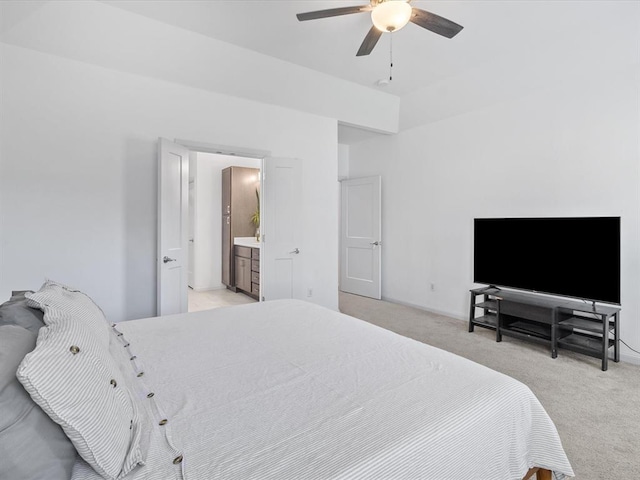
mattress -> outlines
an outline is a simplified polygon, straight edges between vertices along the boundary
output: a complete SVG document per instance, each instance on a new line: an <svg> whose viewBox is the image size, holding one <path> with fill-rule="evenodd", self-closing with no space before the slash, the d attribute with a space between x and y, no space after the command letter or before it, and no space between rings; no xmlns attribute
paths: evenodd
<svg viewBox="0 0 640 480"><path fill-rule="evenodd" d="M528 387L514 379L453 354L316 305L296 300L280 300L120 323L117 328L124 333L145 373L140 379L137 393L148 417L145 463L126 476L126 480L207 479L443 479L521 479L530 467L536 466L555 471L557 478L574 475L553 422ZM74 467L73 480L100 478L81 458Z"/></svg>

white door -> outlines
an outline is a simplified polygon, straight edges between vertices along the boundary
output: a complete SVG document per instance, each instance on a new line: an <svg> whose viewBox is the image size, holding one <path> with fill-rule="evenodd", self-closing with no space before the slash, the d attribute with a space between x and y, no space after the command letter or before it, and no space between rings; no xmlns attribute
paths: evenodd
<svg viewBox="0 0 640 480"><path fill-rule="evenodd" d="M341 262L340 291L352 293L377 299L381 298L381 177L379 176L362 178L345 180L341 182Z"/></svg>
<svg viewBox="0 0 640 480"><path fill-rule="evenodd" d="M297 159L265 158L263 163L262 178L261 237L262 244L261 259L261 295L264 300L271 300L287 298L303 298L304 287L302 281L304 267L305 249L302 243L302 211L301 207L302 191L301 185L302 177L302 161Z"/></svg>
<svg viewBox="0 0 640 480"><path fill-rule="evenodd" d="M188 260L187 256L188 246L188 212L189 150L185 147L160 137L158 148L158 168L159 172L158 195L158 231L157 286L157 315L165 315L186 312L188 307L187 278Z"/></svg>

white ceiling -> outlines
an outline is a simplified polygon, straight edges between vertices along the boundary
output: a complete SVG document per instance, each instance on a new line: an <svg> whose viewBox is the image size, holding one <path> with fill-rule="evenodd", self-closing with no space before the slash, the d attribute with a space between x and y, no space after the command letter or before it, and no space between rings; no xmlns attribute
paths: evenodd
<svg viewBox="0 0 640 480"><path fill-rule="evenodd" d="M224 0L205 1L199 0L103 0L108 4L151 18L372 88L378 88L401 97L455 77L475 76L480 69L493 69L499 63L508 63L514 71L527 66L530 61L571 69L574 61L581 62L586 58L597 61L611 62L621 56L638 53L636 48L624 50L624 45L637 45L639 19L633 15L629 16L629 5L639 2L538 0L413 0L412 5L439 14L465 27L454 39L447 39L412 24L393 34L394 79L388 87L377 87L376 82L389 76L389 34L384 34L371 55L357 58L355 54L371 25L370 14L364 13L300 22L295 17L296 13L346 6L367 4L367 0L306 0L298 1L264 0L260 1Z"/></svg>
<svg viewBox="0 0 640 480"><path fill-rule="evenodd" d="M283 1L275 0L258 1L218 0L213 1L171 0L159 2L144 0L123 1L105 0L109 4L211 37L231 43L363 85L375 88L377 80L389 77L389 35L385 33L370 56L356 58L356 53L371 25L370 14L362 13L303 22L297 20L296 13L346 6L368 4L366 0ZM469 40L469 35L460 34L459 38L450 40L411 24L394 35L395 83L385 89L391 93L401 94L420 88L426 82L456 73L465 66L464 46ZM469 23L475 14L469 9L465 12L461 2L423 2L415 0L413 6L430 8L436 13L455 20L462 24Z"/></svg>
<svg viewBox="0 0 640 480"><path fill-rule="evenodd" d="M311 78L311 70L364 86L371 95L375 89L399 98L399 121L401 130L471 111L561 85L569 85L614 71L640 72L640 0L413 0L411 5L436 13L465 26L455 38L447 39L412 24L393 34L394 79L389 86L379 87L376 82L389 76L389 34L384 35L371 55L357 58L355 54L371 25L369 13L364 13L300 22L296 18L296 13L346 6L367 4L367 0L110 0L72 2L54 0L0 0L0 40L24 47L174 81L157 63L157 57L172 47L149 37L146 45L143 40L153 30L149 23L160 26L171 25L176 31L192 32L184 48L195 44L193 38L210 37L234 48L239 56L238 47L284 61L262 70L268 77L261 79L265 89ZM355 143L370 137L372 132L340 125L341 143ZM196 78L184 80L199 88L221 88L214 78L203 76L201 81ZM235 64L227 62L222 68L230 68L228 82L240 81L233 71ZM133 47L141 50L135 60L130 51ZM205 54L197 58L204 63L210 57ZM235 94L225 83L226 93ZM215 74L216 66L207 64ZM125 14L137 23L121 17Z"/></svg>

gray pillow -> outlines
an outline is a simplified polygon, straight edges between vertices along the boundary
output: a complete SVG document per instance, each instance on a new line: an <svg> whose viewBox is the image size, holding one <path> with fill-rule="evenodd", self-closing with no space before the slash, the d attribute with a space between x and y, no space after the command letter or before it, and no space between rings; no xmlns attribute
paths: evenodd
<svg viewBox="0 0 640 480"><path fill-rule="evenodd" d="M26 294L28 304L43 309L46 326L39 331L36 348L24 357L16 373L17 378L34 400L50 418L60 425L82 458L93 467L96 472L106 479L121 478L144 461L145 453L140 443L146 417L141 414L144 410L130 390L123 373L109 351L112 329L101 310L90 297L79 291L48 279L38 292Z"/></svg>
<svg viewBox="0 0 640 480"><path fill-rule="evenodd" d="M33 480L48 480L69 479L77 455L76 450L59 425L52 421L49 417L30 397L16 377L18 366L26 354L32 351L36 344L36 334L17 325L0 325L0 413L0 451L2 455L0 462L0 480L28 479Z"/></svg>
<svg viewBox="0 0 640 480"><path fill-rule="evenodd" d="M36 308L27 307L27 300L24 294L32 291L13 291L10 299L0 306L0 326L5 325L18 325L37 334L40 328L44 326L43 311Z"/></svg>

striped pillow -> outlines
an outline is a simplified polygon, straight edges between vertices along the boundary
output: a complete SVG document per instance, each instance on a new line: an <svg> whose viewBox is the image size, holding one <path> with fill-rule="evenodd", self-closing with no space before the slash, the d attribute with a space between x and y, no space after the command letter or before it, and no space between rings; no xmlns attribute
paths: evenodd
<svg viewBox="0 0 640 480"><path fill-rule="evenodd" d="M28 297L31 302L43 309L46 326L40 329L35 350L26 356L18 368L17 377L34 400L56 423L60 424L82 458L102 477L115 480L123 477L139 464L144 464L144 457L140 444L142 422L138 408L132 397L123 374L109 351L111 329L99 308L84 294L48 281L40 291Z"/></svg>
<svg viewBox="0 0 640 480"><path fill-rule="evenodd" d="M26 292L27 306L44 310L45 306L56 308L44 317L45 325L59 320L58 315L74 318L90 327L98 337L108 345L110 325L107 321L103 312L97 304L87 295L76 289L51 280L46 280L38 292Z"/></svg>

